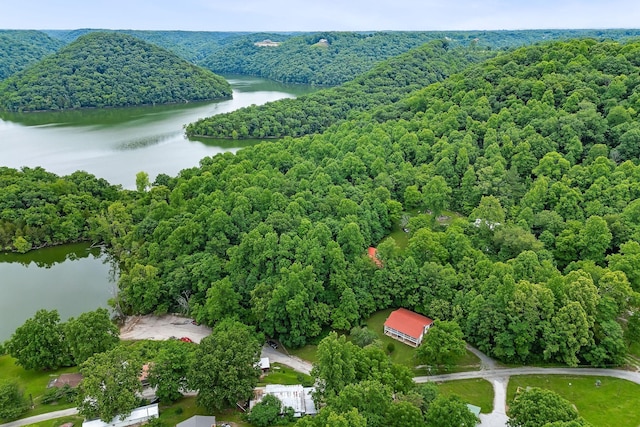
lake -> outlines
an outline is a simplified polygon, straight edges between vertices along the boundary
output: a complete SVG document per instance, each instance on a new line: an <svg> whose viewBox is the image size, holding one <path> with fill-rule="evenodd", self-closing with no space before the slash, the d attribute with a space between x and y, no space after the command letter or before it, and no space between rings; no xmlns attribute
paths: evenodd
<svg viewBox="0 0 640 427"><path fill-rule="evenodd" d="M234 152L257 141L208 140L189 141L184 134L184 125L205 117L228 112L254 104L258 105L284 98L294 97L317 90L307 85L289 85L251 77L226 76L233 89L233 99L210 102L159 106L34 113L0 113L0 165L15 168L40 166L59 175L66 175L78 170L83 170L129 189L135 189L135 175L141 171L147 172L152 183L158 173L164 173L174 177L182 169L198 166L200 159L227 151Z"/></svg>
<svg viewBox="0 0 640 427"><path fill-rule="evenodd" d="M100 307L107 307L108 299L115 296L116 286L113 267L99 248L89 249L89 244L73 244L33 251L27 254L0 254L0 343L8 339L15 329L39 309L57 309L63 320Z"/></svg>
<svg viewBox="0 0 640 427"><path fill-rule="evenodd" d="M317 90L308 86L282 84L259 78L226 76L233 88L233 99L211 102L164 106L44 113L16 114L0 113L0 165L16 168L40 166L59 175L65 175L78 170L83 170L129 189L135 189L135 175L141 171L148 172L151 182L160 172L174 176L182 169L198 166L201 158L229 151L234 152L257 141L204 140L191 142L184 135L183 126L200 118L232 111L241 107L294 97ZM24 254L0 254L0 343L9 338L13 331L40 308L57 309L63 320L100 307L106 307L108 299L115 295L115 272L98 249L91 249L85 244L42 249Z"/></svg>

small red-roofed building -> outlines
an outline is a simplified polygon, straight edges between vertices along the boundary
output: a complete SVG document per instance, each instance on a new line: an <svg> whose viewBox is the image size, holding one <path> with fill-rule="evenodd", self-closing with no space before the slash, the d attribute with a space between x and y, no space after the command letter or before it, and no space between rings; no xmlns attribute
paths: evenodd
<svg viewBox="0 0 640 427"><path fill-rule="evenodd" d="M401 308L392 312L384 323L384 334L413 347L418 347L421 343L424 336L433 323L433 320L427 317L403 308Z"/></svg>
<svg viewBox="0 0 640 427"><path fill-rule="evenodd" d="M371 260L373 260L376 265L380 268L383 266L381 261L378 257L378 253L376 248L374 247L369 247L368 250L368 255Z"/></svg>

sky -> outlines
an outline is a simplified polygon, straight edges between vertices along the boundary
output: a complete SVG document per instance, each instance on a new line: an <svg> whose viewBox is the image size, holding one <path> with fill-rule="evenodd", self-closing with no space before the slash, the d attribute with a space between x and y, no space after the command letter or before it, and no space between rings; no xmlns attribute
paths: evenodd
<svg viewBox="0 0 640 427"><path fill-rule="evenodd" d="M252 0L0 0L0 29L76 29L81 28L159 30L214 31L303 31L332 30L355 31L386 30L480 30L634 28L640 27L640 1L636 0L432 0Z"/></svg>

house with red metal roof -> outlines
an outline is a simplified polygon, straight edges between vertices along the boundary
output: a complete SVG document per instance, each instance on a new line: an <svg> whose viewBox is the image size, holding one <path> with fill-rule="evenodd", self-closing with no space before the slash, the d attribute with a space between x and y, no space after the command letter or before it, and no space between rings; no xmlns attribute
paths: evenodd
<svg viewBox="0 0 640 427"><path fill-rule="evenodd" d="M392 312L384 323L384 334L411 346L416 347L420 345L425 334L433 323L432 319L406 309L401 308Z"/></svg>
<svg viewBox="0 0 640 427"><path fill-rule="evenodd" d="M379 259L378 254L377 248L373 247L369 247L368 250L368 255L371 260L378 266L376 267L382 268L382 261Z"/></svg>

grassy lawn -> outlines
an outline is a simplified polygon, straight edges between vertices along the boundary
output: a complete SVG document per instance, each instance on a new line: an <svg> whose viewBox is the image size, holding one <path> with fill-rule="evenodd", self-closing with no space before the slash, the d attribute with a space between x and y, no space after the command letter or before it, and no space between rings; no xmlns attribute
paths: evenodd
<svg viewBox="0 0 640 427"><path fill-rule="evenodd" d="M294 385L304 383L312 386L313 382L311 376L297 372L287 366L277 363L273 363L268 374L259 381L259 386L263 386L267 384L273 384Z"/></svg>
<svg viewBox="0 0 640 427"><path fill-rule="evenodd" d="M80 416L70 416L66 417L63 417L31 424L26 427L57 427L61 425L69 422L74 424L74 426L81 426L84 420L84 418Z"/></svg>
<svg viewBox="0 0 640 427"><path fill-rule="evenodd" d="M25 413L21 418L29 417L35 415L70 408L76 406L72 403L58 404L39 404L40 397L46 389L47 385L51 379L65 373L78 372L78 367L64 368L53 371L25 370L21 367L15 364L15 360L8 355L0 356L0 378L17 382L27 398L32 397L35 405L35 408Z"/></svg>
<svg viewBox="0 0 640 427"><path fill-rule="evenodd" d="M640 395L640 385L624 380L606 377L585 377L553 375L545 376L531 376L512 376L508 385L507 402L512 401L518 387L538 387L554 391L574 404L578 410L579 414L594 426L611 427L637 427L640 423L640 407L637 402ZM594 386L597 380L601 381L601 387Z"/></svg>
<svg viewBox="0 0 640 427"><path fill-rule="evenodd" d="M493 400L494 394L492 385L487 381L483 379L471 379L469 380L463 380L449 381L438 383L438 388L442 394L447 395L457 394L466 402L481 407L481 413L490 413L493 409Z"/></svg>
<svg viewBox="0 0 640 427"><path fill-rule="evenodd" d="M160 406L160 420L163 426L173 426L195 415L210 415L206 410L196 405L196 397L185 397L175 403L167 406L163 405ZM220 412L213 413L216 417L216 423L225 422L233 422L240 426L251 426L242 420L240 413L235 410L227 410Z"/></svg>
<svg viewBox="0 0 640 427"><path fill-rule="evenodd" d="M294 349L287 349L288 354L292 355L309 362L313 363L317 362L316 352L317 350L317 345L308 344L300 348Z"/></svg>
<svg viewBox="0 0 640 427"><path fill-rule="evenodd" d="M414 348L384 335L384 323L393 309L387 309L374 313L366 322L366 326L377 334L383 344L383 348L386 350L389 343L393 344L394 350L390 355L391 360L395 363L407 366L411 368L415 367L415 362L414 358L415 350Z"/></svg>
<svg viewBox="0 0 640 427"><path fill-rule="evenodd" d="M476 371L480 369L480 359L471 352L467 350L464 356L458 361L456 365L450 366L431 367L431 369L425 367L415 368L414 369L415 376L436 375L460 372Z"/></svg>

